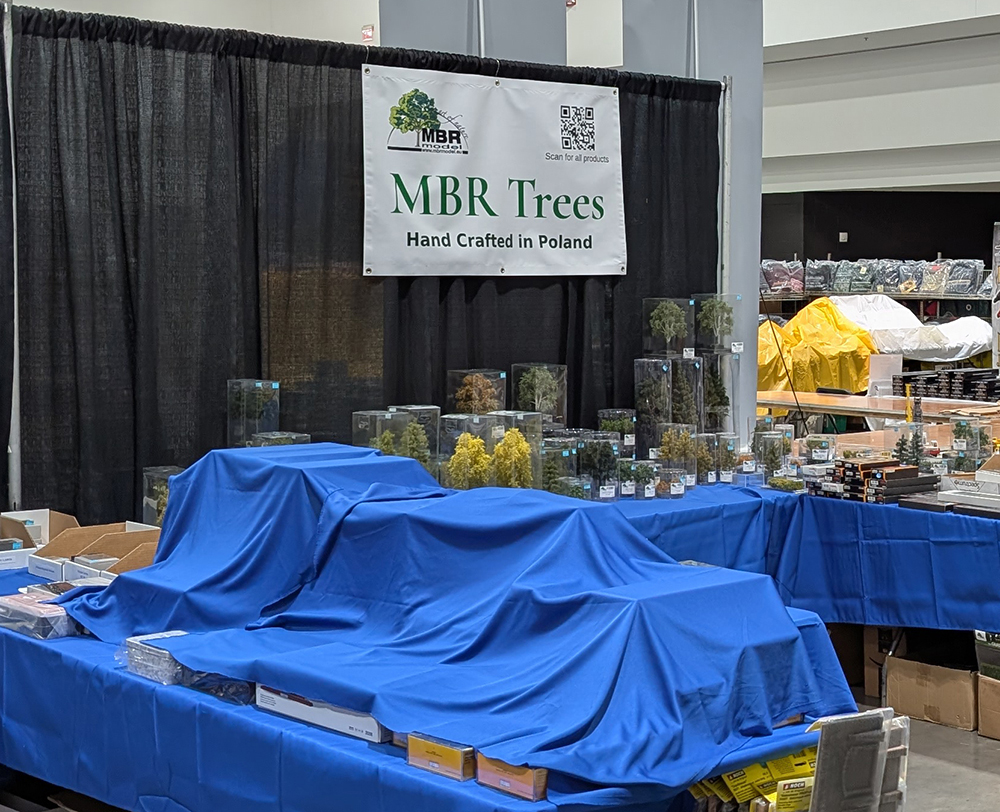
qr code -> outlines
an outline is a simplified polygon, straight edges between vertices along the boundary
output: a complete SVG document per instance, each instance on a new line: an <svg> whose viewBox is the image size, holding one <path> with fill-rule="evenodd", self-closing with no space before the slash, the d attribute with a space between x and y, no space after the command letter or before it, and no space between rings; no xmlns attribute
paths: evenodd
<svg viewBox="0 0 1000 812"><path fill-rule="evenodd" d="M562 148L568 150L585 150L594 151L596 147L594 112L594 107L560 105L560 129Z"/></svg>

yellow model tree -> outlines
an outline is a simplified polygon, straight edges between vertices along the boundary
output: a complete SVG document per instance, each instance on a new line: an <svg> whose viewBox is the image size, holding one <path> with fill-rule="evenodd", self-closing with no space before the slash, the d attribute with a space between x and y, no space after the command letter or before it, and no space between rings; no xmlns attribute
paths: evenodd
<svg viewBox="0 0 1000 812"><path fill-rule="evenodd" d="M509 429L494 450L494 464L498 486L516 488L532 488L533 480L531 460L531 447L522 434L518 429Z"/></svg>
<svg viewBox="0 0 1000 812"><path fill-rule="evenodd" d="M458 489L467 489L486 486L490 483L492 471L492 459L485 449L485 443L482 439L465 432L459 436L455 451L446 464L447 481L449 486Z"/></svg>

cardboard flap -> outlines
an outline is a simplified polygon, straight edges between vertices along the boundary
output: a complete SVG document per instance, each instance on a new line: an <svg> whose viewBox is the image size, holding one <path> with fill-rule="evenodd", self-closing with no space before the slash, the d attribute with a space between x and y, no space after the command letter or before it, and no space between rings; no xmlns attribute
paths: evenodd
<svg viewBox="0 0 1000 812"><path fill-rule="evenodd" d="M157 529L131 532L107 533L74 555L101 553L121 559L141 545L147 543L158 543L160 531Z"/></svg>
<svg viewBox="0 0 1000 812"><path fill-rule="evenodd" d="M117 575L146 567L152 564L154 560L157 547L157 543L145 543L141 544L108 569L109 572Z"/></svg>
<svg viewBox="0 0 1000 812"><path fill-rule="evenodd" d="M23 542L26 547L34 548L35 544L23 522L18 520L2 517L0 520L0 538L8 538L17 539Z"/></svg>
<svg viewBox="0 0 1000 812"><path fill-rule="evenodd" d="M111 533L124 532L125 528L124 522L111 524L80 527L72 527L65 530L56 537L50 536L50 542L42 550L41 555L48 558L61 557L69 558L80 553L92 543L102 536Z"/></svg>
<svg viewBox="0 0 1000 812"><path fill-rule="evenodd" d="M54 540L65 531L80 526L78 520L73 516L55 511L49 511L49 541Z"/></svg>

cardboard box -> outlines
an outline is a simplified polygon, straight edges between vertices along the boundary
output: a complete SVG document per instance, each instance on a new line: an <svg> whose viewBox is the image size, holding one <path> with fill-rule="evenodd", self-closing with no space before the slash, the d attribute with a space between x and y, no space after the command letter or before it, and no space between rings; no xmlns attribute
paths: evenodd
<svg viewBox="0 0 1000 812"><path fill-rule="evenodd" d="M779 781L777 787L776 812L809 812L810 808L814 782L814 777L804 777Z"/></svg>
<svg viewBox="0 0 1000 812"><path fill-rule="evenodd" d="M499 760L485 757L482 753L477 753L477 781L481 784L530 801L544 800L547 795L548 770L543 768L535 768L514 766Z"/></svg>
<svg viewBox="0 0 1000 812"><path fill-rule="evenodd" d="M419 733L409 733L407 739L407 764L459 781L469 780L476 777L476 764L475 751L473 747L456 743Z"/></svg>
<svg viewBox="0 0 1000 812"><path fill-rule="evenodd" d="M888 657L885 664L886 670L887 703L897 714L969 731L977 729L978 720L978 676L977 672L923 663L901 657Z"/></svg>
<svg viewBox="0 0 1000 812"><path fill-rule="evenodd" d="M993 679L980 675L979 680L979 736L1000 740L1000 680Z"/></svg>
<svg viewBox="0 0 1000 812"><path fill-rule="evenodd" d="M349 710L281 691L258 684L256 690L256 704L259 708L327 729L367 741L380 743L391 742L392 732L378 723L371 715Z"/></svg>
<svg viewBox="0 0 1000 812"><path fill-rule="evenodd" d="M899 630L893 627L865 626L863 635L864 653L864 686L866 696L882 699L881 688L881 671L887 655ZM896 650L896 656L904 656L906 652L906 638L904 634Z"/></svg>
<svg viewBox="0 0 1000 812"><path fill-rule="evenodd" d="M101 571L79 565L70 568L72 575L68 577L65 566L71 562L74 556L100 554L121 559L109 570L116 574L129 570L120 568L124 559L144 544L152 545L154 554L161 530L133 522L113 524L71 528L64 531L47 545L28 556L28 570L31 574L51 580L68 580L72 578L93 577ZM131 569L147 565L135 562Z"/></svg>
<svg viewBox="0 0 1000 812"><path fill-rule="evenodd" d="M70 515L47 509L13 511L0 514L0 538L19 538L31 547L42 547L60 535L64 530L79 526L77 519Z"/></svg>

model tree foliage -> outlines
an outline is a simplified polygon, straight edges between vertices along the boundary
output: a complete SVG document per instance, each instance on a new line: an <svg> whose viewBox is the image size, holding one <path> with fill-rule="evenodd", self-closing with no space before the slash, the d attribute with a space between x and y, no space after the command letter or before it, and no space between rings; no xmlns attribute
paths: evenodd
<svg viewBox="0 0 1000 812"><path fill-rule="evenodd" d="M638 422L641 430L646 438L651 438L657 424L670 421L670 400L664 379L657 377L650 377L641 381L637 387L636 406Z"/></svg>
<svg viewBox="0 0 1000 812"><path fill-rule="evenodd" d="M521 409L549 414L554 413L558 396L558 386L555 376L545 367L537 366L530 368L521 375L518 385L518 404Z"/></svg>
<svg viewBox="0 0 1000 812"><path fill-rule="evenodd" d="M653 334L669 344L673 339L684 337L687 332L687 320L683 309L675 303L669 300L664 300L657 305L650 315L650 329Z"/></svg>
<svg viewBox="0 0 1000 812"><path fill-rule="evenodd" d="M429 443L425 428L416 421L410 421L401 435L399 452L401 456L408 457L416 460L429 470L430 464Z"/></svg>
<svg viewBox="0 0 1000 812"><path fill-rule="evenodd" d="M585 443L580 452L580 468L582 473L589 477L598 485L605 485L614 480L618 461L611 443L602 441L590 441Z"/></svg>
<svg viewBox="0 0 1000 812"><path fill-rule="evenodd" d="M714 335L717 341L721 341L723 337L731 335L734 328L732 307L720 299L709 299L702 302L697 319L699 328Z"/></svg>
<svg viewBox="0 0 1000 812"><path fill-rule="evenodd" d="M458 438L455 451L445 466L448 484L453 488L466 489L486 486L490 483L492 468L492 460L485 448L485 444L482 438L476 437L465 431Z"/></svg>
<svg viewBox="0 0 1000 812"><path fill-rule="evenodd" d="M723 471L733 471L736 469L738 460L736 450L728 442L720 443L718 452L719 458L719 469Z"/></svg>
<svg viewBox="0 0 1000 812"><path fill-rule="evenodd" d="M462 386L455 392L455 401L457 410L462 413L479 415L498 410L500 406L493 383L485 376L479 373L474 373L463 377Z"/></svg>
<svg viewBox="0 0 1000 812"><path fill-rule="evenodd" d="M401 96L397 104L391 108L389 118L390 125L404 133L425 129L440 129L439 114L434 99L419 89L413 89Z"/></svg>
<svg viewBox="0 0 1000 812"><path fill-rule="evenodd" d="M632 467L632 478L635 483L637 488L643 488L652 482L655 477L655 473L654 468L650 465L645 463L639 462Z"/></svg>
<svg viewBox="0 0 1000 812"><path fill-rule="evenodd" d="M618 479L620 483L635 482L634 473L635 464L633 460L629 459L623 459L618 461Z"/></svg>
<svg viewBox="0 0 1000 812"><path fill-rule="evenodd" d="M391 431L387 430L377 437L372 439L369 445L373 448L377 449L385 455L396 455L395 442L395 437Z"/></svg>
<svg viewBox="0 0 1000 812"><path fill-rule="evenodd" d="M600 431L611 432L618 432L624 438L625 435L634 433L634 420L627 417L616 417L614 418L603 418L600 422Z"/></svg>
<svg viewBox="0 0 1000 812"><path fill-rule="evenodd" d="M544 490L557 493L562 493L556 488L559 479L568 475L566 469L556 452L543 454L542 477L543 486Z"/></svg>
<svg viewBox="0 0 1000 812"><path fill-rule="evenodd" d="M672 391L672 420L677 423L698 424L698 411L694 391L682 365L675 362Z"/></svg>
<svg viewBox="0 0 1000 812"><path fill-rule="evenodd" d="M704 478L708 473L716 470L716 461L710 450L706 444L698 443L696 451L696 462L698 476Z"/></svg>
<svg viewBox="0 0 1000 812"><path fill-rule="evenodd" d="M724 429L726 420L730 412L730 399L721 375L715 369L707 368L705 376L704 404L706 413L706 430L718 432Z"/></svg>
<svg viewBox="0 0 1000 812"><path fill-rule="evenodd" d="M767 443L764 449L761 461L763 463L765 470L768 474L773 474L782 468L782 464L781 445L774 443Z"/></svg>
<svg viewBox="0 0 1000 812"><path fill-rule="evenodd" d="M495 446L493 459L497 485L502 487L517 488L532 488L533 480L531 460L531 447L522 434L517 428L507 430L502 440Z"/></svg>
<svg viewBox="0 0 1000 812"><path fill-rule="evenodd" d="M660 447L660 459L673 468L688 470L691 466L692 461L696 460L695 439L688 430L677 428L669 428L663 434Z"/></svg>

